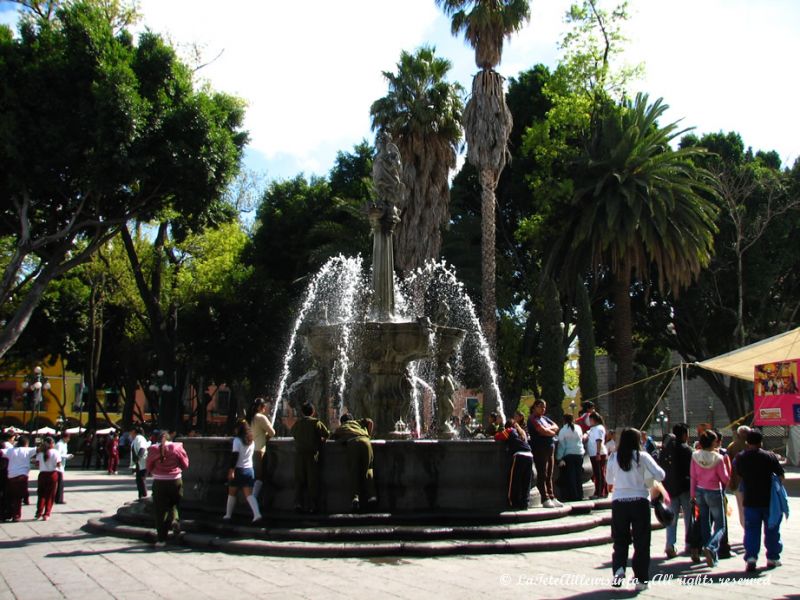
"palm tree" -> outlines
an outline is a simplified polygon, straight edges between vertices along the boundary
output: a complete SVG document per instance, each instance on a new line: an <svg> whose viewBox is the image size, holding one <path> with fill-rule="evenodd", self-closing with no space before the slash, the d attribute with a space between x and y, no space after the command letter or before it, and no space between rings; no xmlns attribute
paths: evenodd
<svg viewBox="0 0 800 600"><path fill-rule="evenodd" d="M401 221L395 231L395 259L397 268L403 273L421 266L427 259L437 259L440 254L442 235L441 230L449 224L449 173L456 165L457 148L461 138L461 125L463 88L457 83L448 83L445 79L451 65L447 59L435 57L435 48L422 47L413 54L403 51L395 73L383 72L389 84L388 94L374 102L371 108L372 129L388 130L400 150L403 164L403 178L408 195L401 214Z"/></svg>
<svg viewBox="0 0 800 600"><path fill-rule="evenodd" d="M475 50L476 65L481 69L473 79L471 96L465 108L463 119L467 144L467 158L478 170L481 189L482 231L482 327L493 352L496 338L495 255L495 191L499 177L506 163L508 139L512 128L511 114L506 104L503 89L503 78L493 69L501 62L503 41L521 28L530 17L529 0L436 0L436 4L451 18L451 30L454 35L464 34L465 39Z"/></svg>
<svg viewBox="0 0 800 600"><path fill-rule="evenodd" d="M630 384L633 377L633 351L630 289L633 277L646 282L653 276L659 288L676 294L690 283L710 259L713 249L717 208L713 201L714 189L710 173L692 164L691 158L702 151L698 148L671 149L670 143L685 132L674 123L660 128L657 121L669 107L660 99L648 106L648 95L638 94L633 103L628 101L619 106L609 104L602 108L596 130L584 157L579 162L572 210L548 264L549 273L561 272L568 283L575 282L575 273L600 267L606 269L612 278L615 349L617 368L617 389ZM627 425L632 412L630 387L615 394L614 415L618 423Z"/></svg>

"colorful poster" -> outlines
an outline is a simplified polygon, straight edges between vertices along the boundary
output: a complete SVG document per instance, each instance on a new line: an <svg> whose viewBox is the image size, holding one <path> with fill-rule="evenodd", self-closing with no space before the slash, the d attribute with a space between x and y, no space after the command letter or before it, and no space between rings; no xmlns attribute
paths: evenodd
<svg viewBox="0 0 800 600"><path fill-rule="evenodd" d="M798 374L800 363L800 359L792 359L784 361L764 364L755 366L754 383L754 424L760 426L787 426L800 425L800 394Z"/></svg>

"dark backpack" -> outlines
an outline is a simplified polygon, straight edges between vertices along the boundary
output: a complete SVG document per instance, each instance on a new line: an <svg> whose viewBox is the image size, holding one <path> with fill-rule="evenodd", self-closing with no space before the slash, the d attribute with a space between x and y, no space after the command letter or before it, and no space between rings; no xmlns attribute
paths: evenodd
<svg viewBox="0 0 800 600"><path fill-rule="evenodd" d="M666 436L661 449L657 457L655 457L658 464L665 472L668 478L672 471L674 459L676 442L674 435L670 434Z"/></svg>

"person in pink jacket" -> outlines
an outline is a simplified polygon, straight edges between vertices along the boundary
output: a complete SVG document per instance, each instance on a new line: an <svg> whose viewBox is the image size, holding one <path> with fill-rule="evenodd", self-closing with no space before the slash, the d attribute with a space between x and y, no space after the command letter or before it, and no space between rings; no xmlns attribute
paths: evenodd
<svg viewBox="0 0 800 600"><path fill-rule="evenodd" d="M724 489L730 478L729 464L719 452L715 451L716 435L713 431L707 430L699 437L700 449L693 452L690 470L690 492L692 501L698 503L700 510L701 538L704 555L709 568L715 566L718 561L719 545L725 531ZM710 528L713 520L713 534Z"/></svg>
<svg viewBox="0 0 800 600"><path fill-rule="evenodd" d="M189 467L189 459L182 444L169 441L168 432L160 432L157 437L158 442L149 447L146 464L146 470L153 476L152 494L157 536L156 547L163 547L166 543L168 533L171 528L177 535L180 531L179 512L179 504L182 497L182 472Z"/></svg>

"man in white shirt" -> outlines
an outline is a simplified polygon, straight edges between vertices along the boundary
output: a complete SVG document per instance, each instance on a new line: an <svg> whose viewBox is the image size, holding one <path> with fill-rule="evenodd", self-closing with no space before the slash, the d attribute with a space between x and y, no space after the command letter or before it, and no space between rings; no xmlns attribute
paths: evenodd
<svg viewBox="0 0 800 600"><path fill-rule="evenodd" d="M138 494L139 499L147 496L146 477L146 463L148 450L150 443L144 436L144 429L140 426L136 426L131 430L130 435L133 441L131 443L131 466L134 467Z"/></svg>
<svg viewBox="0 0 800 600"><path fill-rule="evenodd" d="M57 469L57 490L55 504L65 504L64 497L64 473L67 460L73 458L73 454L68 453L68 445L70 438L70 434L65 432L55 444L55 448L61 458L60 466Z"/></svg>

